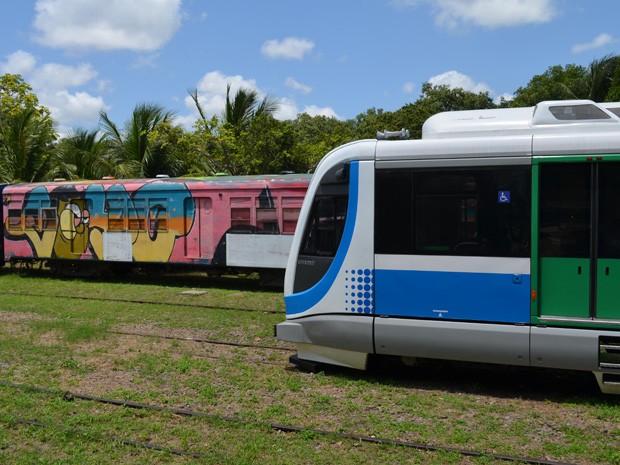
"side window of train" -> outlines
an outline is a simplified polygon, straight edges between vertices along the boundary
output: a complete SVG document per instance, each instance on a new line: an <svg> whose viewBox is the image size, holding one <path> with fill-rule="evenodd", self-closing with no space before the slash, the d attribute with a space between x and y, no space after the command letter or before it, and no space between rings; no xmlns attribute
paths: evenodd
<svg viewBox="0 0 620 465"><path fill-rule="evenodd" d="M490 167L484 168L450 169L414 169L378 170L376 178L375 233L375 252L381 254L398 254L527 257L530 253L530 170L526 167Z"/></svg>
<svg viewBox="0 0 620 465"><path fill-rule="evenodd" d="M133 231L146 230L146 199L133 199L129 206L128 211L128 230Z"/></svg>
<svg viewBox="0 0 620 465"><path fill-rule="evenodd" d="M327 196L316 198L313 205L309 221L303 239L301 253L303 255L315 256L334 257L338 248L344 228L348 199L343 196Z"/></svg>
<svg viewBox="0 0 620 465"><path fill-rule="evenodd" d="M24 210L25 224L25 229L32 229L39 230L39 206L33 208L29 207Z"/></svg>
<svg viewBox="0 0 620 465"><path fill-rule="evenodd" d="M46 208L42 208L41 211L42 230L57 230L57 211L56 207L48 207Z"/></svg>
<svg viewBox="0 0 620 465"><path fill-rule="evenodd" d="M22 230L22 214L21 209L8 209L8 230Z"/></svg>
<svg viewBox="0 0 620 465"><path fill-rule="evenodd" d="M125 231L126 203L124 198L107 198L108 224L108 231Z"/></svg>
<svg viewBox="0 0 620 465"><path fill-rule="evenodd" d="M168 231L167 200L164 198L160 199L154 198L149 200L148 223L148 228L150 233L161 231Z"/></svg>
<svg viewBox="0 0 620 465"><path fill-rule="evenodd" d="M298 221L303 200L303 197L282 197L282 234L294 234Z"/></svg>
<svg viewBox="0 0 620 465"><path fill-rule="evenodd" d="M267 234L279 234L279 230L277 212L277 199L272 200L272 205L268 206L261 206L259 198L256 198L256 225L258 233Z"/></svg>

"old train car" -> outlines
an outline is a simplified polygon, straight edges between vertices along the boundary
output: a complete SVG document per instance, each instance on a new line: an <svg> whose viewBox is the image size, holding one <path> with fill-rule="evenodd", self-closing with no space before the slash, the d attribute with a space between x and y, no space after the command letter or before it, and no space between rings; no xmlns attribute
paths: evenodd
<svg viewBox="0 0 620 465"><path fill-rule="evenodd" d="M5 265L4 258L4 222L3 222L1 223L0 224L0 267ZM6 184L0 184L0 197L1 199L2 192Z"/></svg>
<svg viewBox="0 0 620 465"><path fill-rule="evenodd" d="M259 271L264 283L284 270L300 210L311 175L281 175L196 178L161 178L142 180L123 180L109 179L98 181L23 183L6 186L3 191L4 259L10 263L45 263L58 272L98 273L109 270L125 271L135 266L200 266L215 273L227 270L244 271Z"/></svg>

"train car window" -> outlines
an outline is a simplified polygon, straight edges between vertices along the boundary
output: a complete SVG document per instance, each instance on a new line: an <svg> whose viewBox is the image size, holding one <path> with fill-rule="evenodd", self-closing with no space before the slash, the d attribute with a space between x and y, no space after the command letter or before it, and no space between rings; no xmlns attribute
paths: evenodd
<svg viewBox="0 0 620 465"><path fill-rule="evenodd" d="M133 199L133 205L130 206L128 210L128 230L133 231L146 230L146 199Z"/></svg>
<svg viewBox="0 0 620 465"><path fill-rule="evenodd" d="M41 219L42 223L41 230L57 230L57 215L56 208L41 208Z"/></svg>
<svg viewBox="0 0 620 465"><path fill-rule="evenodd" d="M25 220L25 229L39 229L39 208L26 208L24 212Z"/></svg>
<svg viewBox="0 0 620 465"><path fill-rule="evenodd" d="M583 258L590 256L590 214L591 174L586 164L553 164L541 166L540 207L540 254L544 257Z"/></svg>
<svg viewBox="0 0 620 465"><path fill-rule="evenodd" d="M256 220L257 232L265 234L279 234L278 220L277 216L277 212L276 208L256 208Z"/></svg>
<svg viewBox="0 0 620 465"><path fill-rule="evenodd" d="M167 204L166 199L149 199L149 211L148 222L149 232L153 233L161 231L167 231L168 229Z"/></svg>
<svg viewBox="0 0 620 465"><path fill-rule="evenodd" d="M301 208L283 208L282 212L283 220L283 234L293 234L295 231L297 223L299 218Z"/></svg>
<svg viewBox="0 0 620 465"><path fill-rule="evenodd" d="M231 228L237 228L250 231L247 229L251 224L251 208L231 208Z"/></svg>
<svg viewBox="0 0 620 465"><path fill-rule="evenodd" d="M20 209L8 209L8 230L22 230L22 213Z"/></svg>
<svg viewBox="0 0 620 465"><path fill-rule="evenodd" d="M107 200L108 220L108 231L123 231L126 229L125 226L126 210L125 199L114 199L112 198Z"/></svg>
<svg viewBox="0 0 620 465"><path fill-rule="evenodd" d="M301 255L331 257L335 256L344 228L348 199L347 197L342 197L330 196L328 197L317 197L314 202L307 228L304 237L301 251Z"/></svg>
<svg viewBox="0 0 620 465"><path fill-rule="evenodd" d="M405 254L521 257L530 256L530 172L528 168L518 167L487 168L439 170L422 170L406 169L377 171L376 182L375 227L375 252L383 254Z"/></svg>

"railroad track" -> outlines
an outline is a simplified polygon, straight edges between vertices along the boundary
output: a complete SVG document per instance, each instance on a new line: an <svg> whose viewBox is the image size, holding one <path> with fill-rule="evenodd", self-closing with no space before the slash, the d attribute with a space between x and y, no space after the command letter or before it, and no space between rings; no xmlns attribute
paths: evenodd
<svg viewBox="0 0 620 465"><path fill-rule="evenodd" d="M60 299L97 301L104 302L113 302L131 304L165 305L170 306L195 308L206 309L212 309L245 312L276 314L285 315L284 310L268 309L260 309L237 307L230 307L215 305L194 304L182 302L167 302L138 299L107 298L92 296L86 296L46 294L23 292L3 292L7 295L30 297L42 297Z"/></svg>
<svg viewBox="0 0 620 465"><path fill-rule="evenodd" d="M176 340L200 343L204 344L225 346L241 348L262 349L286 352L291 353L295 352L297 348L291 347L287 347L259 344L246 343L230 341L224 341L198 337L192 337L162 334L157 334L132 331L110 330L106 332L110 334L151 338L156 338L166 340ZM283 363L274 362L263 360L253 360L252 363L258 363L262 365L270 365L283 367ZM194 355L194 357L203 358L207 358L217 360L229 360L229 357L222 356Z"/></svg>
<svg viewBox="0 0 620 465"><path fill-rule="evenodd" d="M183 417L201 418L226 423L250 425L259 428L267 428L276 431L294 434L309 434L329 438L374 444L408 448L431 452L445 452L454 453L467 457L486 457L494 460L535 465L575 465L571 463L522 456L508 455L455 447L415 442L389 438L376 437L353 433L307 428L303 426L270 422L227 416L192 410L152 404L146 404L118 399L100 397L82 393L50 389L34 386L0 381L0 386L17 390L49 395L62 398L66 401L72 401L79 400L93 402L127 408L171 413ZM168 452L172 454L190 456L199 458L207 455L200 452L170 448L155 444L135 441L124 438L100 435L95 437L103 441L114 441L136 447ZM92 439L93 435L89 431L73 429L40 422L36 420L13 417L10 421L35 427L48 428L74 433Z"/></svg>

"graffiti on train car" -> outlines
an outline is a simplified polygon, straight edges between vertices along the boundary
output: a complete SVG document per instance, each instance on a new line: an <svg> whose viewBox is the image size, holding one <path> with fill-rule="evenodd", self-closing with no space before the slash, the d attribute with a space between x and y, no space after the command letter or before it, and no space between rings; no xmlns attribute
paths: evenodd
<svg viewBox="0 0 620 465"><path fill-rule="evenodd" d="M45 257L64 259L95 259L115 261L144 261L167 262L173 252L177 239L186 235L191 229L195 213L194 202L187 186L179 183L119 184L106 185L91 183L85 183L80 185L38 186L21 195L13 194L3 199L7 210L5 218L5 236L11 243L11 254L18 256Z"/></svg>

